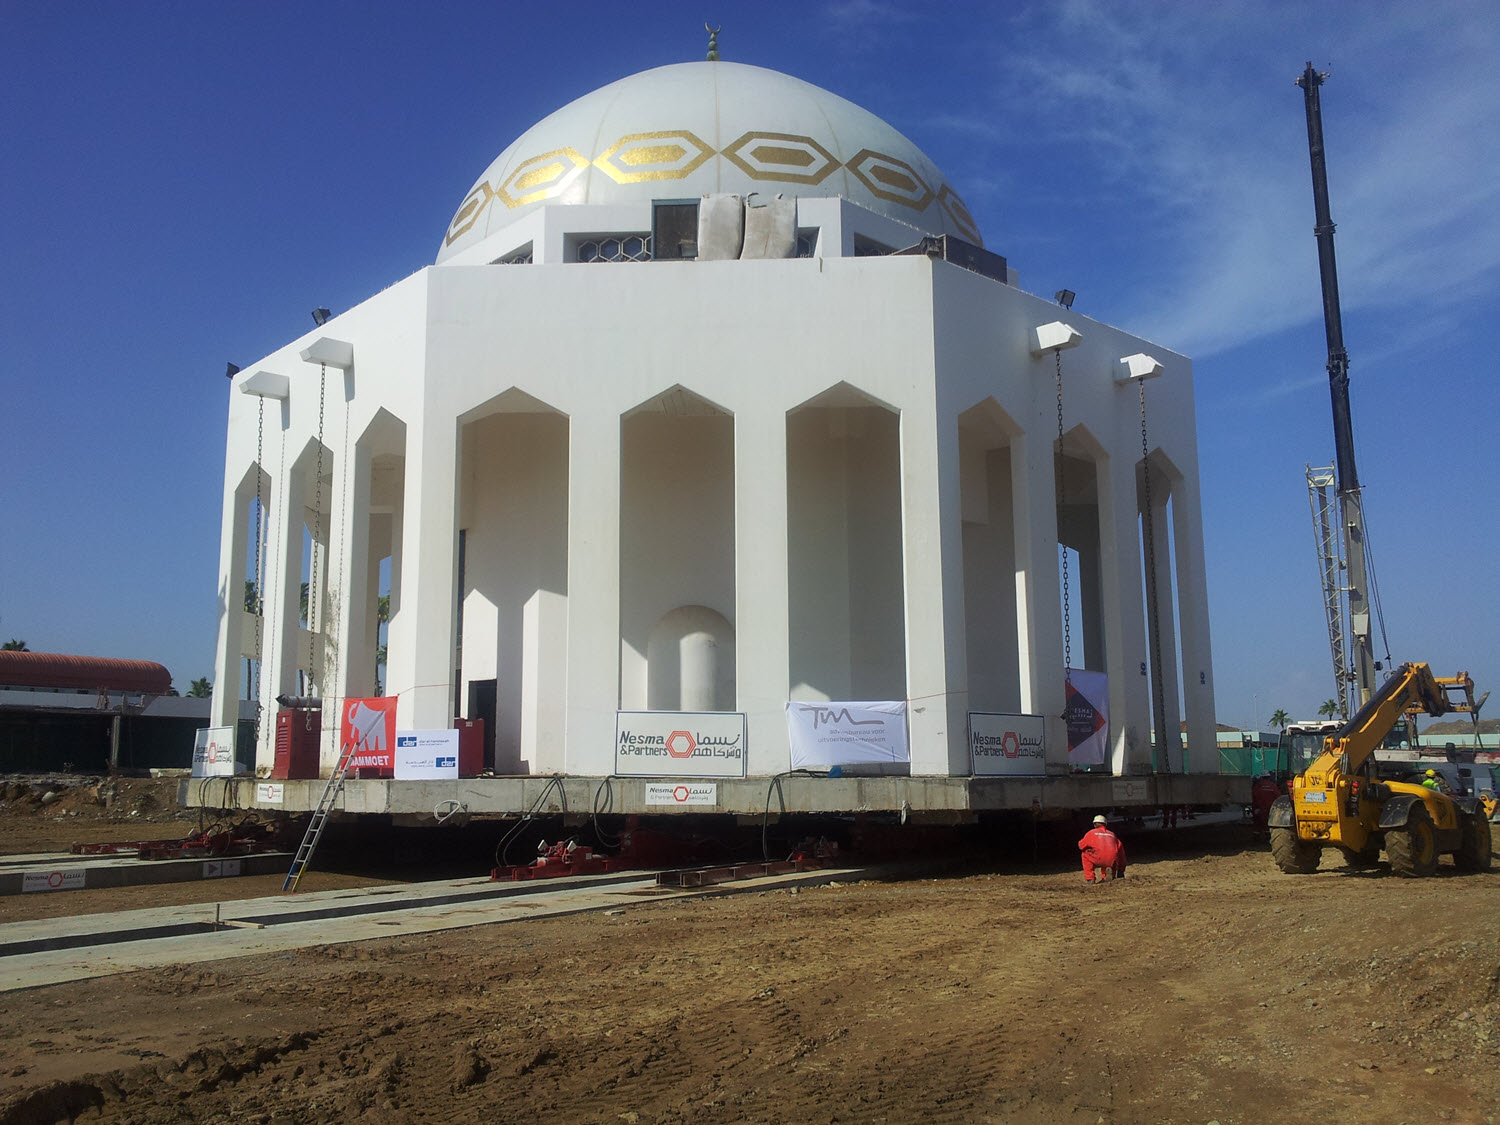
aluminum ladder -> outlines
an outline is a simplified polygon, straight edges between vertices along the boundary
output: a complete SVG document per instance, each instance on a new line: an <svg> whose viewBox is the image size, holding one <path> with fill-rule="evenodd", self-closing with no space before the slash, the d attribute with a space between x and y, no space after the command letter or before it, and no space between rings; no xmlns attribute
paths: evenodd
<svg viewBox="0 0 1500 1125"><path fill-rule="evenodd" d="M309 864L337 799L342 790L346 776L356 752L365 742L367 734L355 742L347 743L342 747L338 763L330 777L316 806L283 885L283 893L295 892L301 877Z"/></svg>

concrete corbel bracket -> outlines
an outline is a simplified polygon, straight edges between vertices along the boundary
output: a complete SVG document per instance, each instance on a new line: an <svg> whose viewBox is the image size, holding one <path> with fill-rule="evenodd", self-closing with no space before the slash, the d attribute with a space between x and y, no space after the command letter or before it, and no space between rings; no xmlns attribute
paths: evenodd
<svg viewBox="0 0 1500 1125"><path fill-rule="evenodd" d="M1037 326L1032 330L1031 353L1036 357L1040 357L1049 352L1076 347L1082 340L1081 334L1071 326L1061 321L1056 321Z"/></svg>
<svg viewBox="0 0 1500 1125"><path fill-rule="evenodd" d="M1122 384L1134 381L1143 381L1161 376L1164 370L1159 361L1153 356L1141 352L1118 359L1114 374L1115 381Z"/></svg>
<svg viewBox="0 0 1500 1125"><path fill-rule="evenodd" d="M308 363L321 364L347 371L353 367L354 360L352 343L327 337L321 337L300 352L301 358Z"/></svg>
<svg viewBox="0 0 1500 1125"><path fill-rule="evenodd" d="M254 396L265 397L286 401L289 396L290 381L287 376L263 369L256 371L241 382L239 388L242 393Z"/></svg>

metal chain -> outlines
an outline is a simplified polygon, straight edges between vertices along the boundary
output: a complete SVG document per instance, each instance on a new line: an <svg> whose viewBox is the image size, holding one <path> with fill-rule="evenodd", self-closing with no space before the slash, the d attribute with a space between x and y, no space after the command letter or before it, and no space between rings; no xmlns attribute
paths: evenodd
<svg viewBox="0 0 1500 1125"><path fill-rule="evenodd" d="M1161 609L1159 602L1154 536L1154 510L1152 499L1145 382L1138 379L1140 400L1143 465L1144 518L1146 546L1146 569L1151 617L1148 631L1154 672L1153 693L1158 721L1164 725L1166 718L1160 631ZM1159 744L1162 772L1171 773L1167 734L1163 729L1159 734Z"/></svg>
<svg viewBox="0 0 1500 1125"><path fill-rule="evenodd" d="M316 643L318 632L317 603L318 577L318 537L321 532L322 513L321 504L323 463L324 415L326 392L326 364L320 362L320 394L317 439L318 443L315 484L314 523L310 555L310 574L307 617L307 625L309 633L309 678L315 686L315 692L321 694L323 683L316 667Z"/></svg>
<svg viewBox="0 0 1500 1125"><path fill-rule="evenodd" d="M265 548L265 512L263 498L263 442L265 395L257 397L259 402L257 435L255 516L256 520L253 595L253 608L255 624L255 640L252 659L255 712L257 723L261 717L260 684L262 661L263 597L262 593L263 559Z"/></svg>
<svg viewBox="0 0 1500 1125"><path fill-rule="evenodd" d="M1060 349L1055 349L1056 373L1056 397L1058 429L1057 480L1057 503L1060 518L1065 501L1065 470L1063 458L1064 427L1063 412L1063 393ZM1071 626L1069 565L1067 551L1059 533L1058 546L1061 566L1064 639L1064 671L1066 684L1071 664Z"/></svg>

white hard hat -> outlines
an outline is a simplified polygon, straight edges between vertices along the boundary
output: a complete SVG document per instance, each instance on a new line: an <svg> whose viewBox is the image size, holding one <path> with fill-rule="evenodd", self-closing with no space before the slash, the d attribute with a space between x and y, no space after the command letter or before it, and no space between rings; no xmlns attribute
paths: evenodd
<svg viewBox="0 0 1500 1125"><path fill-rule="evenodd" d="M1093 817L1093 823L1101 825L1107 823L1107 819L1102 813Z"/></svg>

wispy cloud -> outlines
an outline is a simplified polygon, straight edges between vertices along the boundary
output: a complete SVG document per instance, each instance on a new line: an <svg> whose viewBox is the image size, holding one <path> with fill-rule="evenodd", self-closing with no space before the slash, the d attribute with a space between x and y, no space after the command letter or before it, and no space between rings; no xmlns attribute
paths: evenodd
<svg viewBox="0 0 1500 1125"><path fill-rule="evenodd" d="M1299 94L1290 83L1310 44L1347 60L1323 91L1345 309L1441 304L1500 263L1500 87L1492 78L1500 40L1500 10L1465 4L1424 6L1420 16L1365 17L1362 9L1312 16L1286 5L1252 8L1128 6L1075 0L1034 9L1003 29L1007 48L994 96L1009 112L946 118L984 144L1013 145L1051 134L1076 163L1071 182L1089 184L1116 228L1103 237L1122 240L1149 285L1116 305L1119 321L1203 357L1318 315L1312 205ZM1410 70L1392 76L1388 59L1408 59Z"/></svg>

